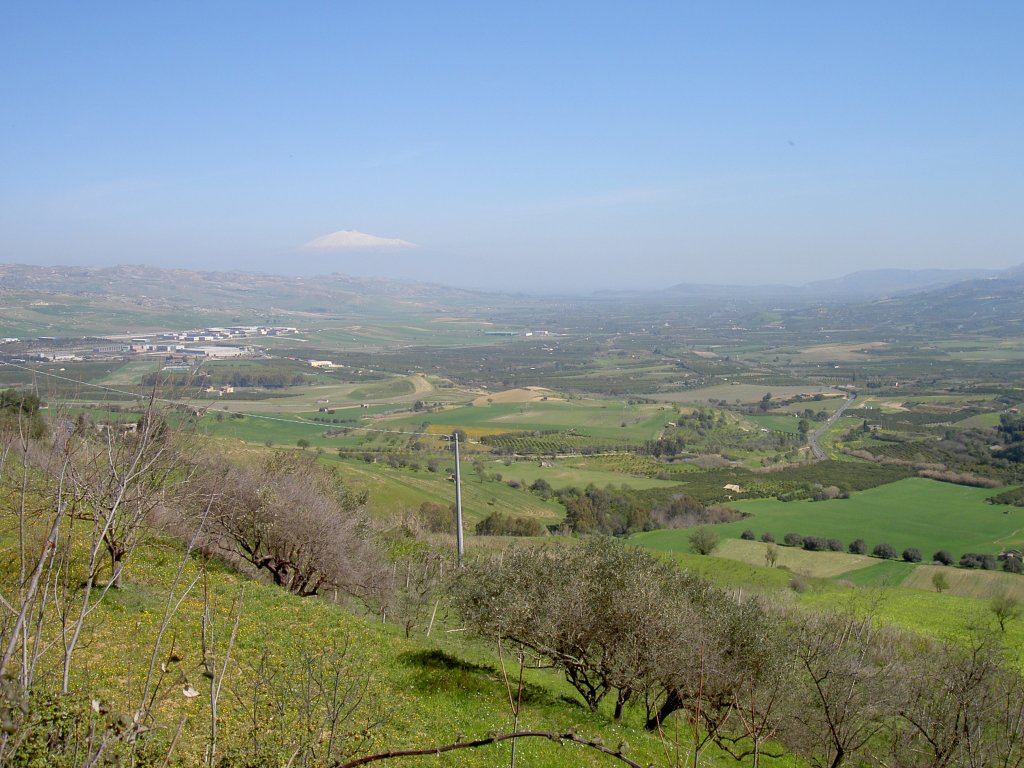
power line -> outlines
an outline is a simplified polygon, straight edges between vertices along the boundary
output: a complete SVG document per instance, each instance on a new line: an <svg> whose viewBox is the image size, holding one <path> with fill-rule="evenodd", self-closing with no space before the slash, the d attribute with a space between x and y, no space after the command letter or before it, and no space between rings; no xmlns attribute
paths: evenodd
<svg viewBox="0 0 1024 768"><path fill-rule="evenodd" d="M138 393L83 381L54 373L0 360L0 364L29 372L34 375L38 374L81 386L105 391L137 399L145 399L177 406L194 406L194 400L179 400ZM406 431L344 425L342 429L365 432L400 435L408 437L417 436L439 437L447 439L448 435L423 431ZM327 425L304 421L242 411L232 411L231 413L257 419L293 424L320 429L333 429L334 425ZM467 438L463 441L474 444L482 444Z"/></svg>

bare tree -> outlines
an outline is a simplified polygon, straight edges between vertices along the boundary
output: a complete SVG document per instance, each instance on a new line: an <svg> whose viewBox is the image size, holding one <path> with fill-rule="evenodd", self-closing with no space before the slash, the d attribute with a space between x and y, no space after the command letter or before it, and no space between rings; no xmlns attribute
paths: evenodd
<svg viewBox="0 0 1024 768"><path fill-rule="evenodd" d="M74 478L87 454L81 439L62 426L67 420L61 420L45 438L33 439L23 434L13 441L4 439L0 460L4 502L13 501L10 509L19 533L19 566L14 592L1 596L8 615L16 618L1 621L0 694L0 764L20 760L21 749L36 750L45 742L49 758L85 766L104 764L119 747L119 755L133 754L139 740L152 730L153 707L167 693L171 669L159 660L161 639L184 596L174 594L191 554L191 545L184 553L153 648L151 662L137 704L130 704L131 711L117 715L96 699L83 708L79 699L68 695L74 652L93 614L113 582L94 590L98 559L105 546L100 521L110 522L105 512L92 517L94 525L74 527L75 513L89 502ZM51 667L56 674L37 677L42 661L60 649L59 664ZM53 729L53 716L61 718L62 727ZM40 712L36 705L39 701L47 702Z"/></svg>
<svg viewBox="0 0 1024 768"><path fill-rule="evenodd" d="M74 496L73 515L76 520L91 523L94 541L90 553L89 575L95 587L100 570L99 555L105 552L110 561L110 578L108 584L116 588L121 587L125 563L136 546L151 514L160 507L180 501L176 496L189 486L189 465L182 458L189 451L182 432L170 429L165 418L150 401L137 422L89 432L75 431L69 479Z"/></svg>
<svg viewBox="0 0 1024 768"><path fill-rule="evenodd" d="M80 596L67 581L59 607L63 628L62 639L64 655L63 691L68 690L72 656L78 645L85 622L110 588L121 588L125 564L139 543L149 517L156 509L166 504L182 503L178 492L188 488L191 472L188 464L183 461L182 436L169 428L163 415L156 410L154 396L132 429L107 428L97 435L76 433L67 438L69 505L72 518L90 526L87 570ZM110 578L104 585L99 579L103 553L110 558Z"/></svg>
<svg viewBox="0 0 1024 768"><path fill-rule="evenodd" d="M928 768L1000 766L1010 768L1024 763L1024 692L1020 675L1006 666L999 648L990 636L976 635L967 642L934 643L915 638L901 673L906 689L890 739L887 763L897 768Z"/></svg>
<svg viewBox="0 0 1024 768"><path fill-rule="evenodd" d="M608 644L600 632L600 623L592 604L588 580L581 570L587 566L579 551L594 548L589 542L578 549L548 547L517 550L505 553L503 557L474 562L458 573L453 590L456 609L475 632L496 640L500 638L533 651L539 662L561 670L591 709L595 711L612 687L602 651Z"/></svg>
<svg viewBox="0 0 1024 768"><path fill-rule="evenodd" d="M421 544L400 553L392 563L389 572L389 586L380 596L383 602L382 611L402 626L408 638L412 632L426 624L428 630L437 612L441 599L440 590L446 573L451 573L456 566L455 559L449 550L443 551Z"/></svg>
<svg viewBox="0 0 1024 768"><path fill-rule="evenodd" d="M808 754L814 764L837 768L860 751L881 733L891 718L896 704L897 665L891 649L895 642L889 632L876 626L873 617L841 612L832 612L797 617L792 634L793 651L799 671L791 713L786 724L788 742Z"/></svg>

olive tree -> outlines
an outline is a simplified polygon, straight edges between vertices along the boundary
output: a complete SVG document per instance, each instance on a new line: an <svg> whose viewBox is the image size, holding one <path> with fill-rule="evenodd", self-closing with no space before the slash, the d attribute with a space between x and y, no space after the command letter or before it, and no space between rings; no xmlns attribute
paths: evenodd
<svg viewBox="0 0 1024 768"><path fill-rule="evenodd" d="M224 463L215 466L202 476L209 508L209 530L206 548L240 558L255 568L269 574L274 583L299 596L313 596L331 588L359 596L370 595L381 582L378 555L368 540L368 530L363 514L367 494L352 492L311 455L295 452L278 451L255 465L237 466Z"/></svg>
<svg viewBox="0 0 1024 768"><path fill-rule="evenodd" d="M483 636L516 644L534 654L541 663L561 671L591 709L595 711L606 696L615 693L615 717L621 717L625 704L652 686L660 671L657 656L685 632L689 616L678 597L680 580L690 578L638 549L610 539L594 537L577 546L545 546L512 550L499 556L473 562L457 574L451 588L455 607L471 630Z"/></svg>

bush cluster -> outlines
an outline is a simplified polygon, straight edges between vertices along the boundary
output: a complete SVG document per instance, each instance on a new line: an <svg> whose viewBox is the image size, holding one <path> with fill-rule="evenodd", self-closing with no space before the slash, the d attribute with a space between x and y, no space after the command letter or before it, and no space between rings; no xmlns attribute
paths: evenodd
<svg viewBox="0 0 1024 768"><path fill-rule="evenodd" d="M541 536L544 532L544 527L535 519L527 517L508 515L495 511L476 524L475 531L477 535L486 536Z"/></svg>

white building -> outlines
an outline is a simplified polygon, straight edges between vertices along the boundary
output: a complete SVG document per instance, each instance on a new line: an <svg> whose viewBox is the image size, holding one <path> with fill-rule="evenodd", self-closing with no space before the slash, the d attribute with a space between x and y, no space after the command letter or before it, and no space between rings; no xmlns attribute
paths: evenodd
<svg viewBox="0 0 1024 768"><path fill-rule="evenodd" d="M246 352L243 348L228 346L200 346L196 347L188 347L181 350L181 354L208 358L212 359L217 358L230 358L244 355Z"/></svg>

